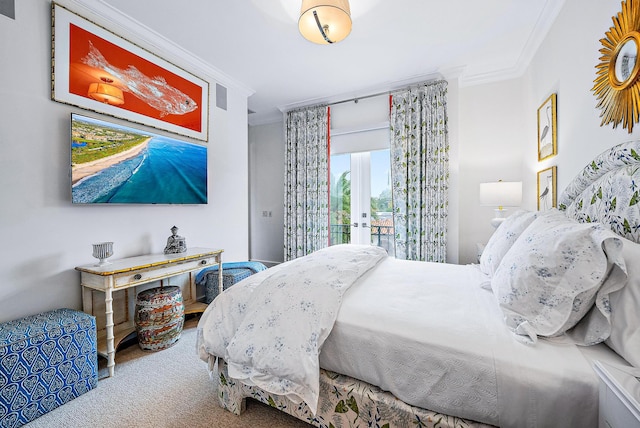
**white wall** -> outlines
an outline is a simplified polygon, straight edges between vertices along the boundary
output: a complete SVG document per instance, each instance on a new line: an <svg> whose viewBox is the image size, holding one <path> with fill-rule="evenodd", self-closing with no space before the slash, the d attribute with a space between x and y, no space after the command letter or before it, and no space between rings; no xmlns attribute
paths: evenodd
<svg viewBox="0 0 640 428"><path fill-rule="evenodd" d="M476 243L486 243L494 229L489 223L494 216L493 207L479 206L479 186L480 182L507 181L522 181L522 168L523 148L527 139L524 131L525 115L522 99L520 80L510 80L505 82L461 88L459 97L460 115L459 175L460 179L458 199L460 205L459 220L460 263L468 263L477 262Z"/></svg>
<svg viewBox="0 0 640 428"><path fill-rule="evenodd" d="M460 243L461 263L473 262L475 258L475 242L486 243L493 229L488 225L492 214L490 207L480 207L478 199L478 184L484 181L500 179L523 181L523 208L537 210L536 172L557 165L558 195L591 159L603 151L619 143L637 138L640 133L639 123L630 136L621 126L614 130L611 125L600 127L600 110L596 109L596 98L591 90L596 76L595 66L599 63L600 40L612 24L611 17L620 12L620 2L616 0L566 0L564 6L523 77L509 81L461 88L460 93L461 114L460 118L461 144L460 165L463 182L460 187ZM557 93L557 123L558 155L541 162L537 161L537 109L553 93Z"/></svg>
<svg viewBox="0 0 640 428"><path fill-rule="evenodd" d="M523 80L526 117L526 142L523 161L525 172L528 208L535 209L535 180L537 171L554 165L558 166L558 190L559 194L592 158L605 150L621 142L637 139L640 134L640 124L636 124L632 135L620 126L614 130L610 124L601 128L600 110L596 108L596 98L591 90L596 76L596 66L599 62L601 44L600 40L612 25L612 17L620 12L620 2L616 0L588 0L567 0L548 36L538 51ZM536 156L536 110L552 92L557 93L558 137L558 155L539 163Z"/></svg>
<svg viewBox="0 0 640 428"><path fill-rule="evenodd" d="M501 179L507 181L523 181L523 208L537 210L536 193L536 172L554 165L558 167L558 195L593 157L616 144L637 138L640 134L640 124L636 124L633 135L620 127L613 129L611 125L600 127L600 110L596 109L596 98L591 90L599 58L600 40L612 24L611 17L620 12L620 2L616 0L566 0L564 5L548 34L538 49L524 75L514 79L471 86L458 86L457 79L449 79L448 111L451 149L450 170L450 219L448 262L471 263L476 261L476 243L486 243L493 231L489 222L493 215L492 207L480 207L478 196L479 183ZM537 161L537 108L553 93L557 93L558 155L542 162Z"/></svg>
<svg viewBox="0 0 640 428"><path fill-rule="evenodd" d="M197 206L72 206L70 187L70 113L84 110L50 100L51 56L51 9L49 0L16 1L16 20L0 15L0 42L2 57L0 72L0 229L2 237L0 263L0 322L45 310L63 307L81 309L81 291L76 266L93 262L90 244L106 240L114 241L115 258L151 253L161 253L172 225L178 225L189 247L225 248L224 260L248 259L248 197L247 92L227 84L228 111L215 108L215 82L212 77L193 71L211 83L210 132L208 156L209 204ZM136 43L134 33L126 37Z"/></svg>
<svg viewBox="0 0 640 428"><path fill-rule="evenodd" d="M283 124L279 122L271 124L249 127L250 208L250 259L270 264L284 262L284 152L285 148Z"/></svg>

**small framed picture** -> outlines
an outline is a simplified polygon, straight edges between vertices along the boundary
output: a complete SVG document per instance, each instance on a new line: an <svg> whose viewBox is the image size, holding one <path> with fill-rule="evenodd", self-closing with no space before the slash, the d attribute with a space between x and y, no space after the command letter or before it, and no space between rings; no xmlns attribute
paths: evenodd
<svg viewBox="0 0 640 428"><path fill-rule="evenodd" d="M557 166L552 166L552 167L542 170L537 173L537 206L539 211L545 211L557 207L557 194L556 190L557 176Z"/></svg>
<svg viewBox="0 0 640 428"><path fill-rule="evenodd" d="M557 97L555 93L554 93L539 107L537 113L538 135L538 160L541 161L556 155L557 153L557 128L556 105Z"/></svg>

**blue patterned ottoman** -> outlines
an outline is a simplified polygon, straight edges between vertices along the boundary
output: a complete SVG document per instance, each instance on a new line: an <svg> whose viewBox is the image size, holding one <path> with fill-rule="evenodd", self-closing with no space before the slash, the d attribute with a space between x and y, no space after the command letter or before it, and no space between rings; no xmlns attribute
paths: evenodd
<svg viewBox="0 0 640 428"><path fill-rule="evenodd" d="M97 354L95 317L84 313L69 309L59 309L0 324L0 428L18 427L31 421L97 386Z"/></svg>
<svg viewBox="0 0 640 428"><path fill-rule="evenodd" d="M247 261L245 262L231 262L222 264L223 270L222 274L223 278L223 291L236 283L260 271L268 269L262 262ZM196 283L205 286L205 302L208 304L212 302L218 294L219 290L218 283L218 266L212 266L199 272L196 277Z"/></svg>

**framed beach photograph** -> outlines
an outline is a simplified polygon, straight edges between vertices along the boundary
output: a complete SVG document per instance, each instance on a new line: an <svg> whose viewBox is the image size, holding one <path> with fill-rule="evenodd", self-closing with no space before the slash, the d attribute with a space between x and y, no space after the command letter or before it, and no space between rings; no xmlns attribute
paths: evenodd
<svg viewBox="0 0 640 428"><path fill-rule="evenodd" d="M554 93L539 107L537 113L538 135L538 160L541 161L556 155L557 153L557 126L556 105L557 97L555 93Z"/></svg>
<svg viewBox="0 0 640 428"><path fill-rule="evenodd" d="M73 204L207 204L207 146L203 143L193 143L78 114L71 113L71 187Z"/></svg>
<svg viewBox="0 0 640 428"><path fill-rule="evenodd" d="M52 100L76 106L204 141L208 140L209 83L68 10L59 4L52 3Z"/></svg>
<svg viewBox="0 0 640 428"><path fill-rule="evenodd" d="M557 207L557 193L556 189L557 187L557 166L552 166L552 167L542 170L537 173L537 206L539 211L545 211Z"/></svg>

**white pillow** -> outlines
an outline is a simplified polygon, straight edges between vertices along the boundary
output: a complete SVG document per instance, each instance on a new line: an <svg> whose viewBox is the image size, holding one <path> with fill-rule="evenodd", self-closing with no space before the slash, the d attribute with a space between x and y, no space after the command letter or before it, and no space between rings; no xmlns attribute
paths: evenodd
<svg viewBox="0 0 640 428"><path fill-rule="evenodd" d="M626 286L610 295L611 313L611 334L605 343L635 367L640 368L640 244L624 239L623 244L623 254L626 264L628 279Z"/></svg>
<svg viewBox="0 0 640 428"><path fill-rule="evenodd" d="M494 274L504 256L519 236L540 213L533 211L520 210L507 217L491 236L480 257L480 270L490 277Z"/></svg>
<svg viewBox="0 0 640 428"><path fill-rule="evenodd" d="M578 343L588 345L600 342L607 338L610 332L608 295L624 286L626 280L625 265L622 256L622 242L619 237L599 224L591 223L577 223L558 212L537 217L520 236L504 257L491 280L492 289L498 300L508 327L518 335L528 337L534 343L538 336L559 336L576 325L589 311L596 301L596 309L588 325L571 337Z"/></svg>

